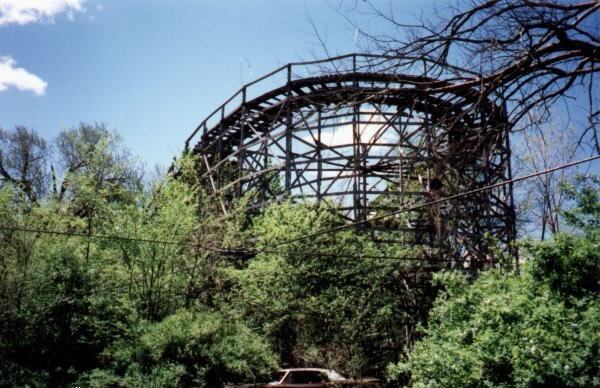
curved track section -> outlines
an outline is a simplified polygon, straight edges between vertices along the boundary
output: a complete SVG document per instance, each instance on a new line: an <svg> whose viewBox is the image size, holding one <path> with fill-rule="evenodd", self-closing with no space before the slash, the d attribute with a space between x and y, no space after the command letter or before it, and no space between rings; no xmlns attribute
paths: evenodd
<svg viewBox="0 0 600 388"><path fill-rule="evenodd" d="M451 83L417 75L383 72L369 66L357 67L355 54L352 67L345 71L331 71L323 75L294 78L294 63L281 68L286 78L282 84L248 99L249 84L224 104L199 126L186 144L199 137L191 151L199 156L202 166L200 173L215 197L222 199L224 212L232 198L238 197L251 190L257 194L252 206L258 209L278 199L289 197L306 200L331 201L348 220L362 220L403 207L421 203L510 178L508 128L502 110L490 103L476 115L464 113L480 97L474 93L453 94ZM476 196L460 203L435 206L425 211L413 213L376 226L402 232L411 244L446 245L462 246L455 254L464 259L485 260L488 249L483 237L487 232L506 243L515 237L511 187L501 187L494 191ZM433 84L447 86L447 92L433 94L428 91Z"/></svg>

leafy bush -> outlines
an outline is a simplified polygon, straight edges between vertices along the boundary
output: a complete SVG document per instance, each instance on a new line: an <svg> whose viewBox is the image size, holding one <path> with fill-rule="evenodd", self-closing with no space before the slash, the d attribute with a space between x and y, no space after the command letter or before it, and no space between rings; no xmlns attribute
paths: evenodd
<svg viewBox="0 0 600 388"><path fill-rule="evenodd" d="M533 244L528 244L528 249L535 258L531 263L529 269L532 276L538 281L547 283L551 289L561 293L565 298L572 297L580 298L592 294L597 294L600 289L600 234L588 238L565 235L559 235L551 242L545 242Z"/></svg>
<svg viewBox="0 0 600 388"><path fill-rule="evenodd" d="M97 386L113 385L120 386L182 386L217 387L227 383L236 383L266 379L276 367L276 361L265 342L241 323L228 321L224 316L214 312L193 312L181 310L158 323L144 322L139 325L137 334L128 340L116 342L106 354L112 367L107 370L95 370L82 377L81 382L86 385Z"/></svg>
<svg viewBox="0 0 600 388"><path fill-rule="evenodd" d="M119 289L119 278L110 269L96 270L85 262L80 254L81 245L75 241L38 240L39 252L24 281L20 283L21 289L13 301L5 304L5 308L0 314L0 365L0 385L29 384L37 381L42 385L62 385L74 381L80 373L94 367L99 361L100 354L109 343L123 335L127 330L133 313L127 300Z"/></svg>
<svg viewBox="0 0 600 388"><path fill-rule="evenodd" d="M374 244L371 239L352 230L347 230L331 235L325 235L288 244L259 254L246 265L232 266L225 271L225 278L230 282L230 292L224 307L269 339L273 348L278 351L282 364L286 366L327 366L351 375L376 374L396 357L407 339L403 321L420 318L412 316L408 306L414 304L414 295L402 274L406 272L419 271L409 262L398 260L378 260L372 256L399 257L403 250L393 245ZM258 248L273 246L277 242L307 235L315 231L340 225L341 220L333 211L306 204L294 204L287 202L266 208L264 214L255 219L252 231L256 237ZM427 304L426 295L420 301Z"/></svg>
<svg viewBox="0 0 600 388"><path fill-rule="evenodd" d="M431 311L425 338L416 344L408 360L389 366L390 376L397 379L408 376L415 387L550 386L587 387L600 385L599 369L600 329L600 302L598 295L599 239L593 237L561 236L552 242L530 244L531 261L525 265L523 274L492 271L482 274L472 285L460 274L441 274L436 279L446 287L446 292L439 297Z"/></svg>

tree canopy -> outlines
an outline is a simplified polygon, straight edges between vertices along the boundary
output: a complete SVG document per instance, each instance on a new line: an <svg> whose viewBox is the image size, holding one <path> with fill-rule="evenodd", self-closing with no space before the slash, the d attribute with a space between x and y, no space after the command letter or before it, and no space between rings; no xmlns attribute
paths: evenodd
<svg viewBox="0 0 600 388"><path fill-rule="evenodd" d="M597 203L599 188L589 186L575 194L577 205L568 213L567 220L582 228L583 234L558 234L553 241L535 242L529 241L524 244L527 260L521 273L494 270L484 273L473 283L458 273L439 273L435 279L445 288L431 310L427 326L422 328L425 337L417 343L407 359L389 366L389 375L400 380L409 381L415 387L456 386L478 387L483 386L546 386L587 387L600 385L599 375L600 327L600 301L598 294L600 287L600 236L597 228L588 227L598 222Z"/></svg>

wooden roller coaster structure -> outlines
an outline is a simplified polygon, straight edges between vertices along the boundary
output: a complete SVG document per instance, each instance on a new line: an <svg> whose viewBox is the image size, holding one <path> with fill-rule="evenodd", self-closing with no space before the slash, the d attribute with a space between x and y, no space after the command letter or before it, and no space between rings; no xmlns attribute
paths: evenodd
<svg viewBox="0 0 600 388"><path fill-rule="evenodd" d="M429 75L427 61L418 67L400 69L394 66L393 57L365 54L349 54L322 60L287 64L244 86L203 120L186 141L186 151L197 155L201 166L198 172L214 197L219 199L225 213L233 200L250 191L256 193L249 207L258 210L284 198L313 201L329 201L347 221L365 220L399 208L429 201L506 180L511 178L509 133L510 127L503 108L482 97L475 91L453 91L451 77L443 74ZM383 237L382 230L401 234L406 245L438 247L436 252L452 258L451 267L483 268L493 261L489 236L507 251L516 235L512 187L505 185L458 202L439 205L386 222L373 223L371 233Z"/></svg>

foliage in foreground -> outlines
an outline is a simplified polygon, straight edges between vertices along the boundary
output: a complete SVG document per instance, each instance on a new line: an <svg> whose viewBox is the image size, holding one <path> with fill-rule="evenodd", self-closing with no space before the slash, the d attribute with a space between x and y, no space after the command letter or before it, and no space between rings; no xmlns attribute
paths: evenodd
<svg viewBox="0 0 600 388"><path fill-rule="evenodd" d="M230 321L220 314L213 312L195 312L181 310L156 323L144 322L138 326L136 335L132 338L115 342L107 351L106 357L111 359L112 368L108 370L95 369L79 380L85 385L102 387L108 385L131 386L181 386L216 387L228 382L264 380L277 365L275 358L269 350L264 340L252 332L242 323Z"/></svg>
<svg viewBox="0 0 600 388"><path fill-rule="evenodd" d="M99 386L153 386L174 385L217 386L224 382L245 382L264 376L276 366L273 354L264 340L241 323L229 323L229 316L207 303L206 292L212 290L205 274L210 273L211 259L207 253L196 248L208 234L195 234L203 228L198 219L199 190L195 184L163 176L144 189L133 172L134 163L121 148L116 138L103 127L83 125L62 133L58 138L59 161L65 170L52 169L52 177L41 163L31 172L31 163L16 163L12 166L19 175L36 177L38 186L19 184L9 180L0 181L0 351L0 386L68 386L77 382ZM20 129L10 139L9 149L20 150L12 143L41 145L35 133ZM27 161L27 152L11 155ZM53 182L53 189L43 188L43 182ZM50 234L41 231L57 231L61 234Z"/></svg>
<svg viewBox="0 0 600 388"><path fill-rule="evenodd" d="M402 274L411 270L404 261L365 259L362 255L399 256L404 252L395 246L381 247L352 231L291 244L276 252L265 252L248 261L219 254L218 248L255 247L264 248L275 242L341 224L335 211L306 204L282 203L250 218L242 210L223 221L220 204L211 199L197 181L195 160L183 158L178 179L160 177L143 188L138 178L134 161L119 147L118 138L101 126L83 126L62 132L57 141L61 170L39 163L32 172L26 163L14 164L15 174L36 177L36 185L19 185L10 180L0 182L0 226L8 228L0 230L0 385L67 385L76 383L99 386L161 385L206 386L261 380L278 365L332 367L351 374L378 373L398 356L410 335L401 323L414 317L404 307L415 303ZM20 129L14 139L49 153L34 132ZM34 230L60 231L59 236ZM26 160L28 153L12 155Z"/></svg>
<svg viewBox="0 0 600 388"><path fill-rule="evenodd" d="M252 216L240 211L223 218L219 203L213 202L198 182L193 159L183 158L179 178L162 177L142 188L127 153L119 150L117 140L102 127L86 126L68 131L59 138L65 171L45 177L43 166L17 162L13 167L20 175L33 177L30 185L0 180L0 386L68 386L76 383L87 386L210 386L263 380L277 365L331 367L351 375L378 375L392 362L391 373L399 379L410 376L415 386L460 386L561 384L575 386L598 384L598 297L598 191L590 182L568 189L577 204L565 217L580 233L542 244L529 244L530 260L521 276L493 270L474 282L454 273L438 277L446 292L437 300L426 335L408 359L407 345L415 336L403 323L416 317L413 306L431 303L435 288L417 288L417 279L429 284L429 272L420 267L436 263L376 259L420 255L393 244L374 244L371 237L349 229L332 236L322 235L269 249L279 242L340 225L341 219L327 206L281 203ZM220 254L218 248L250 247L264 250L252 259ZM22 130L13 138L42 146L34 134ZM43 186L45 182L57 182L52 189ZM48 234L36 230L59 231L63 234Z"/></svg>
<svg viewBox="0 0 600 388"><path fill-rule="evenodd" d="M402 257L404 250L394 245L379 245L352 230L347 230L331 236L325 235L299 241L260 253L247 264L235 267L231 266L224 269L224 278L232 286L224 296L226 309L268 338L284 366L326 366L354 376L376 374L397 357L407 341L404 322L417 318L409 307L414 304L414 291L405 279L403 272L419 271L411 262L392 258ZM275 246L278 241L292 239L340 224L339 216L318 207L300 204L284 203L270 207L260 216L255 219L250 232L256 237L258 249ZM427 294L420 296L419 303L428 304ZM390 260L378 260L377 257L388 257Z"/></svg>
<svg viewBox="0 0 600 388"><path fill-rule="evenodd" d="M436 279L446 288L430 313L425 338L418 342L407 360L390 366L388 372L394 379L403 380L409 378L413 386L419 387L552 386L579 387L600 386L600 300L598 294L600 287L600 234L597 228L588 227L596 222L587 210L581 214L583 204L590 204L589 195L597 195L597 189L578 198L579 206L569 215L578 221L584 233L580 235L558 235L554 241L527 244L529 259L520 275L497 270L485 272L472 284L462 275L454 273L440 273Z"/></svg>

